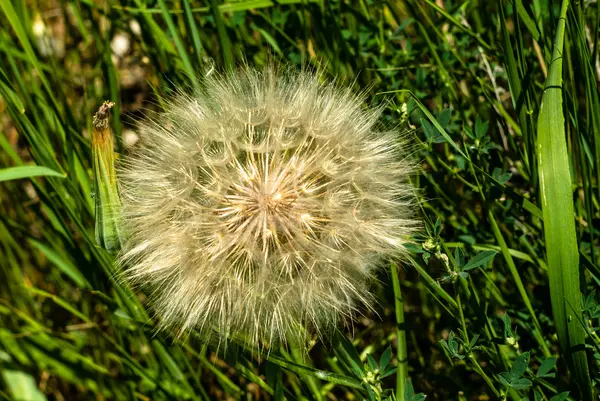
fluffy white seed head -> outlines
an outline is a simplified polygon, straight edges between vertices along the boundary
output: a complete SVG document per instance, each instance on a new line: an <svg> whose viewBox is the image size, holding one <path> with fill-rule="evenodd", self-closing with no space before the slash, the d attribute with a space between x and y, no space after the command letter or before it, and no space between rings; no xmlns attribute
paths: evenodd
<svg viewBox="0 0 600 401"><path fill-rule="evenodd" d="M195 329L207 337L217 332L219 340L232 336L257 347L290 341L302 344L312 335L325 333L355 313L361 305L372 305L369 287L376 265L382 256L401 256L406 238L416 225L412 217L412 189L407 181L413 166L405 160L398 132L377 132L378 111L365 109L362 98L334 83L322 83L318 74L307 71L295 72L273 67L260 71L245 66L238 71L204 78L201 90L191 95L180 94L167 101L166 110L142 122L142 145L122 160L119 177L123 209L123 224L128 234L121 257L125 276L132 282L150 286L153 305L162 326L183 334Z"/></svg>

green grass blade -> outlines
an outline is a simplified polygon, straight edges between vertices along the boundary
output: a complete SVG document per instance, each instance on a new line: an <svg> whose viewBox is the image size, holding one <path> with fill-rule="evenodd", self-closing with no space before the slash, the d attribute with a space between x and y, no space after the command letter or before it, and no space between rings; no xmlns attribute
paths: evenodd
<svg viewBox="0 0 600 401"><path fill-rule="evenodd" d="M205 52L202 46L198 29L194 16L191 9L190 0L183 0L183 6L184 6L187 28L192 39L193 44L196 57L199 65L203 65L203 59Z"/></svg>
<svg viewBox="0 0 600 401"><path fill-rule="evenodd" d="M224 66L230 69L234 67L234 59L231 45L223 19L222 11L219 7L217 0L211 0L210 3L212 12L216 27L217 27L218 37L222 54Z"/></svg>
<svg viewBox="0 0 600 401"><path fill-rule="evenodd" d="M515 283L520 294L530 315L535 328L534 336L543 351L545 357L550 357L551 355L550 351L542 336L543 332L524 285L520 277L519 273L500 230L496 221L491 211L488 212L488 217L491 224L493 233L497 240L504 258Z"/></svg>
<svg viewBox="0 0 600 401"><path fill-rule="evenodd" d="M163 17L167 25L169 32L170 33L181 58L184 70L189 79L194 83L195 73L182 40L177 30L177 28L170 14L167 6L165 0L159 0L159 4L162 11Z"/></svg>
<svg viewBox="0 0 600 401"><path fill-rule="evenodd" d="M435 295L445 302L445 304L442 303L443 306L447 308L450 314L452 314L457 311L459 307L455 299L442 288L439 282L434 279L428 274L426 270L422 268L416 260L409 256L408 261L413 265L420 275L422 280L426 282L428 286Z"/></svg>
<svg viewBox="0 0 600 401"><path fill-rule="evenodd" d="M14 8L11 1L5 0L0 0L0 8L4 13L18 38L26 54L36 70L44 88L46 89L48 95L54 104L55 105L59 104L53 96L54 91L52 89L39 61L29 40L27 33Z"/></svg>
<svg viewBox="0 0 600 401"><path fill-rule="evenodd" d="M520 128L525 139L524 143L525 147L523 155L524 161L532 176L533 181L536 179L536 170L534 164L533 148L535 140L532 132L531 115L531 106L528 95L523 87L524 78L519 74L517 61L510 37L506 24L502 2L499 2L499 9L501 32L504 60L511 97L513 106L519 117Z"/></svg>
<svg viewBox="0 0 600 401"><path fill-rule="evenodd" d="M52 176L65 178L64 174L43 166L31 165L29 166L21 166L5 168L0 170L0 182L5 181L42 176Z"/></svg>
<svg viewBox="0 0 600 401"><path fill-rule="evenodd" d="M78 288L86 289L91 287L84 276L74 264L64 255L62 255L56 250L35 239L29 239L29 243L47 257L60 271L73 280L77 284Z"/></svg>
<svg viewBox="0 0 600 401"><path fill-rule="evenodd" d="M592 391L585 349L585 331L581 324L582 319L579 268L579 258L575 225L575 216L571 183L569 156L566 140L562 93L562 57L568 0L563 0L548 76L545 86L538 121L537 155L540 185L540 195L544 220L544 230L549 271L549 278L552 308L562 353L567 358L580 392L580 399L592 400Z"/></svg>
<svg viewBox="0 0 600 401"><path fill-rule="evenodd" d="M358 380L348 376L316 369L303 365L298 364L284 359L273 354L263 355L268 360L303 377L303 376L307 375L318 378L318 379L354 388L361 389L362 387Z"/></svg>
<svg viewBox="0 0 600 401"><path fill-rule="evenodd" d="M540 37L540 33L538 28L535 22L529 15L527 11L523 5L522 0L516 0L515 3L517 13L535 41L538 41Z"/></svg>

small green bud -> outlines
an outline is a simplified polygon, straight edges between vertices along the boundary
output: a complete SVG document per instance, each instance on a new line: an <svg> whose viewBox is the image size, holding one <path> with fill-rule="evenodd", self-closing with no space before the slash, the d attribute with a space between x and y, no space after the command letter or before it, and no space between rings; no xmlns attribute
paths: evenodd
<svg viewBox="0 0 600 401"><path fill-rule="evenodd" d="M435 253L435 252L439 251L440 248L436 241L430 238L425 241L422 246L424 250L425 250L431 253Z"/></svg>

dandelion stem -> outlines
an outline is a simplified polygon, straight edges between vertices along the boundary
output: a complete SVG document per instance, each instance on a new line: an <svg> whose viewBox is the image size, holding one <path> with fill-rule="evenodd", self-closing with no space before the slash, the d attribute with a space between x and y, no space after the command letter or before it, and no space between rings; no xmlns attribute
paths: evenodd
<svg viewBox="0 0 600 401"><path fill-rule="evenodd" d="M392 262L391 264L391 272L394 294L394 301L396 318L397 336L397 369L396 396L396 400L400 401L404 401L404 386L408 376L407 350L406 343L406 334L404 316L404 303L401 292L398 276L398 268L396 264Z"/></svg>

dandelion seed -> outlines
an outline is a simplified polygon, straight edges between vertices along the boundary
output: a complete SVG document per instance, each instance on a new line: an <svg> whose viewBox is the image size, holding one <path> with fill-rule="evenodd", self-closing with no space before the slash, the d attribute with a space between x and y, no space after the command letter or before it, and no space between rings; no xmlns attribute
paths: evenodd
<svg viewBox="0 0 600 401"><path fill-rule="evenodd" d="M379 112L363 108L363 98L334 83L321 83L319 75L306 71L296 72L270 67L261 72L248 67L220 76L215 73L204 79L202 90L192 95L181 94L167 101L166 110L142 122L140 146L122 160L119 176L124 225L127 235L120 260L127 280L152 287L153 304L163 328L171 328L181 335L195 329L208 338L216 333L219 340L235 337L253 346L266 347L281 343L306 344L313 334L323 335L364 307L371 307L373 299L368 287L381 256L401 256L406 239L416 225L412 217L412 190L407 181L413 167L405 158L398 133L375 130Z"/></svg>

